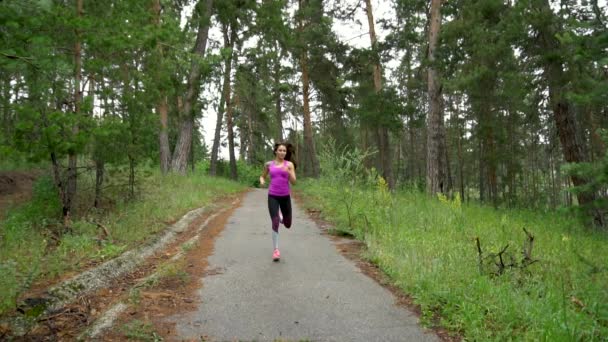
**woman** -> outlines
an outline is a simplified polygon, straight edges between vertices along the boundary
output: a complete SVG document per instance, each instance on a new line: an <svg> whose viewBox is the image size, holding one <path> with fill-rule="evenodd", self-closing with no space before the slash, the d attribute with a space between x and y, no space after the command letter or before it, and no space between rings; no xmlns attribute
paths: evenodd
<svg viewBox="0 0 608 342"><path fill-rule="evenodd" d="M265 163L262 175L260 177L260 184L264 186L266 177L270 174L270 181L268 195L268 207L272 225L273 254L271 258L275 261L279 261L280 255L278 244L279 236L279 224L283 223L286 228L290 228L292 223L292 214L290 194L290 183L295 185L296 179L295 169L296 165L291 160L294 156L292 144L286 143L276 143L273 150L275 155L274 160Z"/></svg>

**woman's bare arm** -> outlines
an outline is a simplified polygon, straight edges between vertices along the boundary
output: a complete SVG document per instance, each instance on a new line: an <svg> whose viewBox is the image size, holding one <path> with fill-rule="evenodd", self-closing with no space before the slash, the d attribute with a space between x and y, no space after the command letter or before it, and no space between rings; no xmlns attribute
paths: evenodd
<svg viewBox="0 0 608 342"><path fill-rule="evenodd" d="M290 183L293 185L297 184L296 183L296 176L294 164L292 162L288 162L287 169L288 167L289 179Z"/></svg>
<svg viewBox="0 0 608 342"><path fill-rule="evenodd" d="M264 185L265 183L265 179L268 175L269 170L268 169L268 163L265 163L264 166L263 171L259 179L260 185Z"/></svg>

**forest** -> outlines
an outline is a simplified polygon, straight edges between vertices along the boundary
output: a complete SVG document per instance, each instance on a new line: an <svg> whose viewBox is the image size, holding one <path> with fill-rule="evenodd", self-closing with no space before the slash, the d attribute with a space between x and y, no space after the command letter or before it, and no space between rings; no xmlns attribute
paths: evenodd
<svg viewBox="0 0 608 342"><path fill-rule="evenodd" d="M355 209L357 201L365 198L379 206L409 195L407 203L432 201L459 208L469 205L497 212L497 227L510 209L575 218L570 227L555 231L554 239L569 239L573 225L580 236L605 243L608 221L608 5L602 0L327 0L0 0L0 171L35 168L45 175L38 188L53 207L44 209L45 218L28 225L57 241L78 230L81 219L142 198L152 173L158 186L176 183L178 178L202 174L255 186L264 162L271 159L274 142L287 141L294 145L298 173L316 196L334 198L342 209L344 229L365 240L375 223L373 217ZM597 307L583 306L595 328L582 338L593 340L608 330L608 308L597 298L608 298L597 277L592 279ZM0 253L0 268L18 274L32 274L28 262L4 263L11 255ZM582 251L582 262L606 277L606 253L596 259ZM0 226L0 246L10 240L10 222ZM541 231L524 223L517 226L517 246L525 236L522 225L534 234ZM162 193L165 198L181 196L177 186ZM472 327L450 321L456 331L474 331ZM365 197L363 187L389 197ZM343 194L324 195L332 187L343 189ZM22 291L24 281L18 281L11 293ZM0 307L10 307L14 297L8 296ZM580 331L566 329L565 336L579 336ZM429 303L430 316L439 311ZM471 242L472 260L477 253Z"/></svg>

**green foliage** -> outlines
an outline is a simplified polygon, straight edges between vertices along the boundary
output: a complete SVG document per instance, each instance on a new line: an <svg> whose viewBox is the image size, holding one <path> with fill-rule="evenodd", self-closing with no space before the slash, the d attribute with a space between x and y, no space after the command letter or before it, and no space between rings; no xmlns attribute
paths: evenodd
<svg viewBox="0 0 608 342"><path fill-rule="evenodd" d="M148 322L143 322L139 320L134 320L122 326L121 330L128 339L132 340L143 341L158 342L163 341L162 337L155 332L152 324Z"/></svg>
<svg viewBox="0 0 608 342"><path fill-rule="evenodd" d="M325 218L333 222L337 230L346 231L364 241L368 247L366 256L381 267L405 293L411 294L421 308L425 324L431 325L439 319L440 325L464 335L466 340L509 340L515 338L523 340L600 340L608 333L608 293L604 290L608 279L608 254L604 247L608 238L605 234L589 232L568 214L535 212L523 209L499 210L477 205L467 205L444 197L433 199L415 190L400 190L392 194L386 190L381 178L374 183L369 181L353 187L350 178L339 182L337 177L324 177L318 180L306 182L301 188L312 199L306 203L322 210ZM523 273L517 269L507 270L500 276L492 277L480 273L475 238L479 238L485 252L498 252L508 243L513 254L517 254L525 237L521 228L525 228L535 236L532 257L541 261L528 266ZM340 153L333 156L340 161Z"/></svg>
<svg viewBox="0 0 608 342"><path fill-rule="evenodd" d="M42 262L43 253L49 243L47 233L47 228L53 229L59 225L60 211L60 206L54 185L49 177L41 177L34 183L32 201L20 207L10 209L5 219L0 222L0 269L4 270L0 286L0 313L15 306L15 299L22 291L26 290L39 275L40 269L39 263Z"/></svg>
<svg viewBox="0 0 608 342"><path fill-rule="evenodd" d="M596 225L603 228L608 228L608 151L606 148L604 157L594 162L569 164L562 167L566 173L587 180L587 183L581 186L573 186L568 190L576 194L581 193L592 194L596 197L592 204L578 208L587 220L591 217L591 222ZM601 134L606 145L608 143L608 130L604 130Z"/></svg>
<svg viewBox="0 0 608 342"><path fill-rule="evenodd" d="M0 312L4 312L4 311L15 307L15 296L20 293L22 289L20 282L20 275L17 269L18 265L15 261L10 259L0 262L0 271L3 276L0 279L0 289L2 289L3 294L0 298Z"/></svg>
<svg viewBox="0 0 608 342"><path fill-rule="evenodd" d="M322 146L319 152L319 158L320 166L324 179L333 180L339 183L349 183L354 185L358 185L366 179L368 172L363 165L363 161L374 154L376 152L362 151L356 148L352 149L347 147L338 148L335 140L331 139Z"/></svg>
<svg viewBox="0 0 608 342"><path fill-rule="evenodd" d="M202 176L198 174L186 177L173 175L163 177L156 171L147 170L149 174L141 184L140 195L136 201L124 201L124 191L106 192L111 197L108 203L115 203L114 207L93 211L81 212L81 216L75 216L70 232L58 237L56 230L62 228L60 204L52 181L47 177L42 177L35 183L33 198L30 202L10 210L5 220L0 221L0 269L2 276L0 283L0 314L14 307L17 296L28 289L35 282L54 279L68 271L78 271L93 261L102 262L117 256L148 241L168 226L166 222L174 222L189 210L212 204L216 198L225 194L232 194L243 189L243 185L225 179ZM107 240L100 240L101 232L94 222L101 223L107 228L110 235ZM117 184L125 184L127 173L118 173L112 176ZM83 188L93 192L93 188L83 184ZM82 197L92 197L87 192L83 192Z"/></svg>

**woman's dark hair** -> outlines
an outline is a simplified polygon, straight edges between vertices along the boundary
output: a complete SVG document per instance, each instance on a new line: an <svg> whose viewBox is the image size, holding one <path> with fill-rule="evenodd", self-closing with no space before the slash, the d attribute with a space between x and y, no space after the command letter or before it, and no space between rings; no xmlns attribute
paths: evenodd
<svg viewBox="0 0 608 342"><path fill-rule="evenodd" d="M294 167L294 169L298 167L297 166L294 159L295 159L295 154L293 145L289 143L285 142L281 142L279 143L275 143L273 149L275 156L279 146L285 146L287 151L284 159L293 163Z"/></svg>

